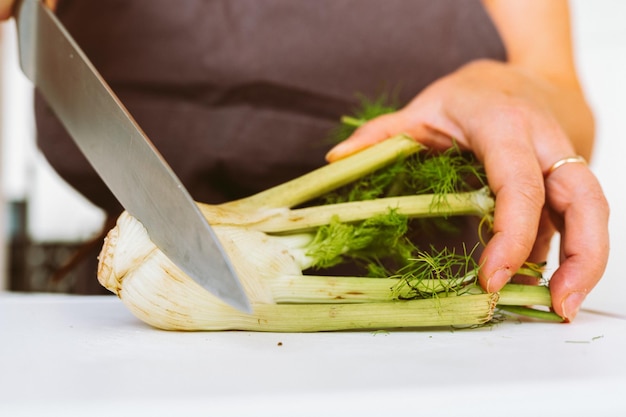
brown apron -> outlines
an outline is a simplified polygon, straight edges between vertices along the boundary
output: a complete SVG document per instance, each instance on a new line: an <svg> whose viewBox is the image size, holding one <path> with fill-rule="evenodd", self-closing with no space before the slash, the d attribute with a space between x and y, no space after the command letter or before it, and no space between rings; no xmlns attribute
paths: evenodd
<svg viewBox="0 0 626 417"><path fill-rule="evenodd" d="M319 167L330 145L327 138L341 115L349 113L357 106L358 93L374 98L384 92L397 92L399 104L404 104L434 80L475 58L505 59L505 53L499 37L479 1L433 0L327 0L305 1L281 0L186 0L178 2L167 0L101 0L95 1L61 0L57 11L60 18L197 200L212 204L248 195ZM97 205L115 214L119 209L110 193L106 190L41 100L36 100L39 145L59 174Z"/></svg>
<svg viewBox="0 0 626 417"><path fill-rule="evenodd" d="M276 0L100 0L96 1L60 0L57 12L62 21L175 171L197 201L217 203L243 197L298 176L324 164L324 155L331 146L327 137L341 116L357 108L359 94L374 98L385 92L393 92L401 106L421 91L425 86L469 61L479 58L506 59L502 41L479 0L320 0L310 1ZM36 98L38 144L57 173L87 198L115 217L121 208L79 152L40 97Z"/></svg>

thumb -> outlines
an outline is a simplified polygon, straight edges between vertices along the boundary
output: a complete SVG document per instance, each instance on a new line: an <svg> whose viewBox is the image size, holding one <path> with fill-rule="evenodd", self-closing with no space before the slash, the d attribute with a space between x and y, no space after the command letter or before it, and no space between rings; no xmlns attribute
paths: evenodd
<svg viewBox="0 0 626 417"><path fill-rule="evenodd" d="M351 136L334 147L327 153L326 158L329 163L346 157L359 151L403 132L408 126L401 112L395 112L379 116L367 122L355 130Z"/></svg>

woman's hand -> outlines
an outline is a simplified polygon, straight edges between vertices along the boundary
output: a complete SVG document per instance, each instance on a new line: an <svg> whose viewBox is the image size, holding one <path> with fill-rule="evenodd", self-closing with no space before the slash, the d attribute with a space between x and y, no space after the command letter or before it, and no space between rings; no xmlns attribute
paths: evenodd
<svg viewBox="0 0 626 417"><path fill-rule="evenodd" d="M487 291L498 291L527 260L538 262L547 259L550 241L556 229L562 234L561 264L550 282L555 312L570 321L575 316L584 297L602 276L608 258L608 206L599 183L585 164L575 163L563 165L550 173L553 164L563 158L576 155L578 151L545 102L534 100L521 90L533 91L537 82L519 70L502 63L483 61L470 64L433 84L400 111L377 118L358 129L351 138L332 149L327 158L332 161L396 134L405 133L431 148L443 149L451 146L453 139L463 149L471 150L484 163L490 187L496 196L496 209L494 221L494 235L483 252L480 282Z"/></svg>
<svg viewBox="0 0 626 417"><path fill-rule="evenodd" d="M461 148L472 151L485 166L490 187L496 196L493 236L482 254L480 283L488 292L498 291L527 260L538 262L546 260L554 231L561 233L561 261L550 282L554 311L568 321L574 318L584 298L602 277L608 259L609 245L608 224L609 208L598 180L584 163L568 163L552 169L557 161L577 155L589 158L593 144L593 119L578 83L571 54L567 4L561 1L537 2L510 0L493 0L486 3L507 47L509 58L507 63L484 60L471 63L434 83L398 112L380 117L362 126L347 140L330 151L327 158L333 161L397 134L405 133L431 148L441 149L449 147L455 141Z"/></svg>

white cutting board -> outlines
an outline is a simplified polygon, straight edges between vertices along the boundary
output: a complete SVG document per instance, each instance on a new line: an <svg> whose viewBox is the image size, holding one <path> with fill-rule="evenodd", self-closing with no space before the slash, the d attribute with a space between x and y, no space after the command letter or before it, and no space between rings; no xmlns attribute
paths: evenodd
<svg viewBox="0 0 626 417"><path fill-rule="evenodd" d="M150 328L132 316L117 298L110 296L24 295L0 293L0 416L62 415L67 416L175 415L262 416L329 415L346 416L393 415L464 416L613 416L626 415L626 318L582 310L574 324L558 324L511 320L485 328L466 330L445 328L423 330L297 334L233 332L199 333L166 332Z"/></svg>

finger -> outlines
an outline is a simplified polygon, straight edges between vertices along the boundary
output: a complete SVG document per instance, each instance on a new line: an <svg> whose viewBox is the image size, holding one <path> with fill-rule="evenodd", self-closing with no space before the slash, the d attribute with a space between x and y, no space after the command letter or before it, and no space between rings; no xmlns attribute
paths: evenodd
<svg viewBox="0 0 626 417"><path fill-rule="evenodd" d="M543 201L544 195L541 183L530 175L524 168L507 166L508 172L500 171L490 183L496 194L496 209L494 215L493 235L482 254L480 281L484 288L489 292L499 291L521 267L530 254L536 235L541 209L538 205ZM527 161L532 164L532 159Z"/></svg>
<svg viewBox="0 0 626 417"><path fill-rule="evenodd" d="M544 263L547 260L553 238L556 228L551 220L548 208L544 206L540 219L539 227L533 248L527 260L528 262L540 265ZM537 285L541 283L541 278L525 275L516 275L511 281L518 284Z"/></svg>
<svg viewBox="0 0 626 417"><path fill-rule="evenodd" d="M561 232L561 263L551 278L550 283L554 311L568 321L573 320L586 296L602 277L608 261L609 245L609 235L608 228L609 208L608 203L596 178L586 166L579 164L567 164L552 173L546 180L546 187L549 205L555 213L563 219L563 228Z"/></svg>
<svg viewBox="0 0 626 417"><path fill-rule="evenodd" d="M485 130L474 132L473 138L482 138L476 147L479 159L483 160L489 184L496 197L493 231L493 235L482 254L480 262L482 266L479 278L481 285L489 292L499 291L512 277L528 258L534 245L545 196L543 184L543 177L530 138L530 130L526 121L517 117L502 118L500 123L492 123ZM489 135L494 135L492 140L486 140Z"/></svg>
<svg viewBox="0 0 626 417"><path fill-rule="evenodd" d="M546 261L549 253L553 237L556 231L556 228L553 223L548 208L544 206L541 214L539 226L535 243L529 256L527 261L534 263L542 263Z"/></svg>

